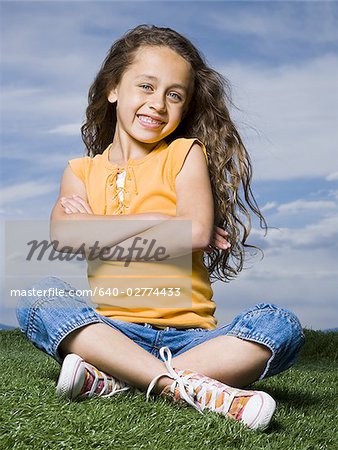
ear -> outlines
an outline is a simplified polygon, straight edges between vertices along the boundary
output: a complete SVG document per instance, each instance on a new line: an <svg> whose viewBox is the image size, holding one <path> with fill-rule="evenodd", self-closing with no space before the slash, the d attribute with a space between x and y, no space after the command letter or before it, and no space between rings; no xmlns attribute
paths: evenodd
<svg viewBox="0 0 338 450"><path fill-rule="evenodd" d="M118 89L114 88L113 89L112 88L108 94L108 97L107 98L110 103L115 103L117 100L117 90Z"/></svg>

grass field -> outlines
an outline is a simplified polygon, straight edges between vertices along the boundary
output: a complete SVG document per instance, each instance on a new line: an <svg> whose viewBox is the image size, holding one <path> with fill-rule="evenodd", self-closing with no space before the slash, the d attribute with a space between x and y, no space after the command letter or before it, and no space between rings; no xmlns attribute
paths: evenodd
<svg viewBox="0 0 338 450"><path fill-rule="evenodd" d="M266 391L276 399L277 409L269 428L263 432L253 431L236 422L206 410L203 416L192 408L174 405L159 397L149 402L145 402L145 394L119 394L111 398L95 398L80 402L70 402L59 399L54 393L60 367L52 358L32 346L19 330L0 331L0 449L10 449L61 450L65 449L172 450L227 449L250 449L303 450L338 449L337 434L337 364L338 333L325 333L305 330L307 340L297 364L286 372L253 384L254 388Z"/></svg>

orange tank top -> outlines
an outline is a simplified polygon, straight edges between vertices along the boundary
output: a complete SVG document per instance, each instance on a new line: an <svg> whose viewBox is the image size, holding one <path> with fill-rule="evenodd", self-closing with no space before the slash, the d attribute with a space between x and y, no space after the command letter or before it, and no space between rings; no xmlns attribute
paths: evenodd
<svg viewBox="0 0 338 450"><path fill-rule="evenodd" d="M207 153L203 143L197 139L178 138L168 145L163 139L144 159L129 159L124 169L109 161L109 152L111 145L106 148L103 153L92 158L88 156L72 159L68 161L73 173L81 179L85 185L89 204L94 214L102 215L135 214L155 212L176 216L175 179L182 167L186 157L192 146L196 141L201 145L208 163ZM118 288L120 293L117 305L112 298L108 303L105 296L96 295L92 300L97 304L96 311L100 314L113 319L137 323L149 323L159 327L169 326L179 328L201 327L207 329L215 329L218 321L214 316L216 305L212 299L213 293L207 269L204 264L202 249L190 254L191 263L190 274L185 267L182 272L181 287L187 292L190 285L190 299L179 305L172 296L161 297L160 307L156 307L158 297L149 299L149 305L142 299L142 307L132 307L127 288L135 289L138 274L143 273L146 279L145 271L150 275L148 283L152 288L163 287L163 279L155 277L160 265L153 263L131 262L127 269L122 261L106 261L88 260L88 281L92 291L112 287ZM146 264L147 268L140 272L139 264ZM172 267L168 264L166 268L169 278ZM148 285L143 278L142 286ZM177 284L177 278L172 287Z"/></svg>

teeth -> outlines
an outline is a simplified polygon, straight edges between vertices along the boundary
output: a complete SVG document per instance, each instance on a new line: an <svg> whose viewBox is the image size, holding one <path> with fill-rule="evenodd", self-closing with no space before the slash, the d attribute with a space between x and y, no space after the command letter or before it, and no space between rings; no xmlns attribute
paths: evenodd
<svg viewBox="0 0 338 450"><path fill-rule="evenodd" d="M139 117L140 119L141 120L148 123L159 123L159 124L163 122L156 120L155 120L149 117L140 115Z"/></svg>

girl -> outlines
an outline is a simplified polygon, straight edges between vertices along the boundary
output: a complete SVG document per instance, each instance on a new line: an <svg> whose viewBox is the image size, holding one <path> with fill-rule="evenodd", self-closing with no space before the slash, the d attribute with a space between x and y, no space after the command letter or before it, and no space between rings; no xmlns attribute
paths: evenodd
<svg viewBox="0 0 338 450"><path fill-rule="evenodd" d="M249 156L227 110L230 99L227 82L221 75L207 65L203 57L188 39L169 28L139 25L113 44L89 92L89 104L81 131L87 150L87 156L70 160L62 177L60 194L51 213L51 238L57 246L84 244L87 250L95 241L109 248L122 243L127 247L140 232L143 238L166 236L182 218L191 222L191 301L178 306L170 295L159 308L157 304L130 305L122 290L118 304L107 297L93 296L98 308L90 307L71 285L55 277L44 278L33 286L37 289L56 288L65 291L63 296L21 297L17 310L20 327L33 344L55 358L62 366L57 386L57 394L73 399L82 399L94 396L110 396L127 390L146 391L147 400L151 392L183 404L189 404L201 412L206 408L256 429L267 428L275 409L275 401L266 392L242 389L256 381L280 373L293 365L304 342L304 336L300 322L292 312L271 304L260 303L238 315L231 323L217 329L212 298L211 277L225 281L237 275L243 266L246 243L251 228L250 211L259 217L262 228L267 226L251 192L251 165ZM125 268L121 262L88 259L88 279L93 290L117 283L126 284L122 278ZM62 232L64 227L76 223L77 233ZM210 264L204 265L204 251L209 256ZM114 279L105 276L113 266ZM166 242L171 251L175 251L173 242ZM124 227L112 226L117 219ZM159 282L154 277L152 286ZM163 373L163 361L167 370Z"/></svg>

